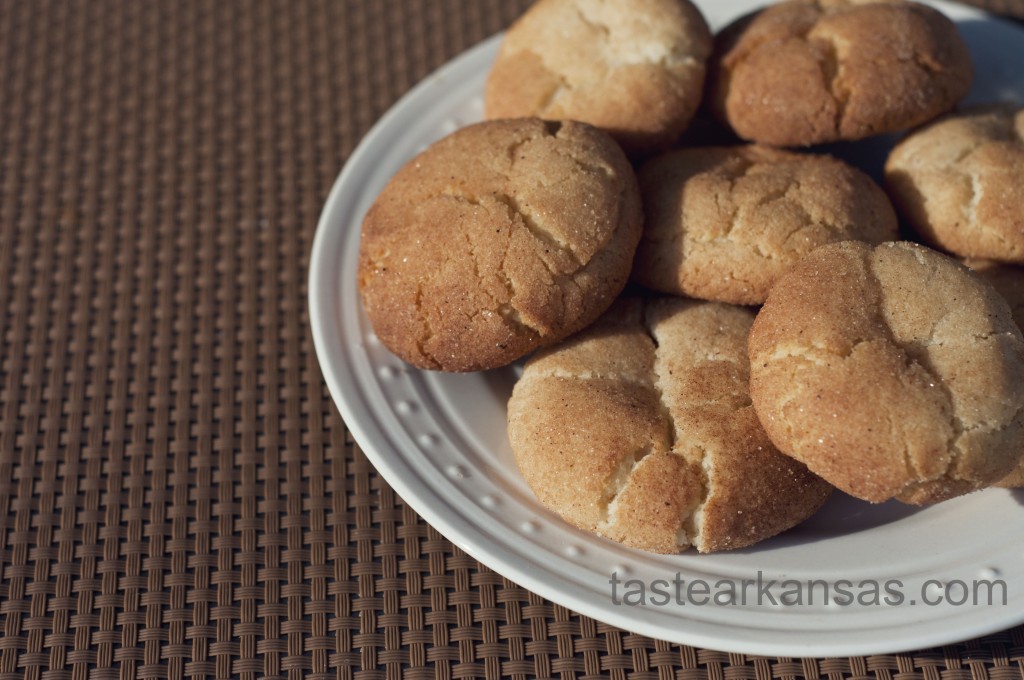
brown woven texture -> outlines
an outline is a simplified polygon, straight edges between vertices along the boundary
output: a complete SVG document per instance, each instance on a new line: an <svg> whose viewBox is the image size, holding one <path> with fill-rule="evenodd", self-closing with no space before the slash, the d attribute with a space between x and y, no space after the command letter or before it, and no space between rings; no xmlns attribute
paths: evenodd
<svg viewBox="0 0 1024 680"><path fill-rule="evenodd" d="M610 677L702 679L877 678L881 680L1024 680L1024 631L1020 628L949 648L902 655L816 661L726 654L660 642L597 623L525 591L461 553L401 501L354 446L326 391L308 330L305 276L317 218L333 180L360 138L397 97L439 64L512 21L526 0L78 1L8 0L0 4L0 595L0 678L358 677Z"/></svg>

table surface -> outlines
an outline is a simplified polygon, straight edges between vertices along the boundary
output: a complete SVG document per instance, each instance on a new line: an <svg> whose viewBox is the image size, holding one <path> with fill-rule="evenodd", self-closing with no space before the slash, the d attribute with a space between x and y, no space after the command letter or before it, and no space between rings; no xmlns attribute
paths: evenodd
<svg viewBox="0 0 1024 680"><path fill-rule="evenodd" d="M0 678L360 677L613 677L742 680L749 678L1024 679L1024 627L939 649L896 655L831 659L755 658L651 640L580 616L505 580L449 543L398 498L355 446L327 394L312 346L306 303L306 272L318 215L335 177L360 138L400 95L437 66L512 22L528 0L233 0L229 2L15 0L0 3L0 654ZM987 0L992 11L1024 17L1024 0Z"/></svg>

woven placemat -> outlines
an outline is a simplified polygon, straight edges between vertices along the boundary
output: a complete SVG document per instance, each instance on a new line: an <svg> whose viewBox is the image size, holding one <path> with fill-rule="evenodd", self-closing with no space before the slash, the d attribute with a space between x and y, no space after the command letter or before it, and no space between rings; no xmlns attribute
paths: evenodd
<svg viewBox="0 0 1024 680"><path fill-rule="evenodd" d="M441 63L512 21L527 0L278 0L242 1L11 0L0 3L0 567L0 678L355 677L612 677L734 680L820 678L1023 680L1024 632L1021 628L943 649L901 655L816 661L726 654L660 642L609 627L547 602L479 565L432 529L396 496L353 444L326 391L309 336L306 302L307 265L318 214L341 166L361 137L399 95ZM1021 2L1003 0L1000 9L1021 11Z"/></svg>

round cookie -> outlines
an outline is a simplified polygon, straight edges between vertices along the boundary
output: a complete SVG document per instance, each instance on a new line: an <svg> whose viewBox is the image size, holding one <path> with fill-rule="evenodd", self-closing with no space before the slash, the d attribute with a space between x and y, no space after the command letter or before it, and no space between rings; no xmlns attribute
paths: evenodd
<svg viewBox="0 0 1024 680"><path fill-rule="evenodd" d="M669 147L683 131L699 106L703 90L706 60L711 51L712 37L699 11L687 0L539 0L506 33L497 58L489 74L485 90L485 109L487 118L534 116L550 119L574 119L590 123L610 132L631 156Z"/></svg>
<svg viewBox="0 0 1024 680"><path fill-rule="evenodd" d="M744 139L780 146L802 146L841 140L854 140L916 126L952 108L968 92L973 74L969 52L953 23L938 11L915 2L824 0L793 0L772 6L730 25L716 39L716 53L709 64L710 106Z"/></svg>
<svg viewBox="0 0 1024 680"><path fill-rule="evenodd" d="M873 246L856 241L823 246L804 258L776 283L755 321L749 339L752 400L761 421L775 445L842 490L872 503L894 498L913 504L937 502L990 485L1013 470L1024 451L1024 339L1012 320L1007 304L989 285L954 260L923 246L903 241Z"/></svg>
<svg viewBox="0 0 1024 680"><path fill-rule="evenodd" d="M643 222L635 173L621 150L608 135L586 124L525 119L486 122L464 128L437 142L406 164L381 192L363 221L358 273L361 296L369 320L382 343L402 359L420 368L453 371L483 370L507 364L538 347L559 340L591 323L608 307L626 283Z"/></svg>
<svg viewBox="0 0 1024 680"><path fill-rule="evenodd" d="M761 304L777 278L812 249L829 242L859 240L877 243L898 238L897 218L885 193L866 175L839 160L823 155L798 154L758 145L726 147L700 147L671 151L647 162L638 173L645 214L645 227L634 263L633 280L660 292L741 304Z"/></svg>
<svg viewBox="0 0 1024 680"><path fill-rule="evenodd" d="M887 161L885 171L886 184L897 208L922 239L930 244L961 256L1024 264L1024 108L1013 104L972 108L965 112L947 117L909 135L894 148Z"/></svg>
<svg viewBox="0 0 1024 680"><path fill-rule="evenodd" d="M1018 328L1024 330L1024 268L981 260L969 260L964 263L989 283L1006 301L1010 308L1012 317ZM1024 488L1024 459L1020 464L1007 476L997 482L995 486L1007 488Z"/></svg>
<svg viewBox="0 0 1024 680"><path fill-rule="evenodd" d="M831 489L799 463L775 451L750 405L747 384L746 338L754 314L745 308L666 297L652 300L624 298L590 328L559 345L539 351L527 364L508 405L508 432L518 466L540 501L575 526L630 546L661 553L674 553L693 545L702 553L744 547L776 534L807 518L824 502Z"/></svg>

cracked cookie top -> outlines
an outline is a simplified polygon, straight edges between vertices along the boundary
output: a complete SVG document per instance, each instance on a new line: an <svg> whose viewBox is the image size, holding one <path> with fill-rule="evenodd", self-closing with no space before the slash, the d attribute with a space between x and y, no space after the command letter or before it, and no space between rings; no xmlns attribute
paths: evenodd
<svg viewBox="0 0 1024 680"><path fill-rule="evenodd" d="M1024 268L1017 266L982 260L966 260L965 264L990 284L1007 301L1015 324L1024 332ZM994 485L1006 488L1024 488L1024 458L1021 463L1008 475Z"/></svg>
<svg viewBox="0 0 1024 680"><path fill-rule="evenodd" d="M914 127L948 110L967 94L973 74L969 52L953 23L938 11L918 3L895 0L790 0L733 23L716 38L715 55L709 64L711 107L744 139L779 146L803 146L839 140L853 140Z"/></svg>
<svg viewBox="0 0 1024 680"><path fill-rule="evenodd" d="M822 244L847 240L860 240L877 243L898 238L897 218L886 195L871 179L855 168L828 156L793 153L758 145L694 148L668 152L647 162L638 173L645 213L645 227L634 264L633 279L645 286L662 292L740 304L762 304L774 281L800 258Z"/></svg>
<svg viewBox="0 0 1024 680"><path fill-rule="evenodd" d="M972 108L940 120L909 135L895 147L888 158L885 171L886 183L895 204L913 228L930 244L964 257L983 258L1005 262L1024 263L1024 108L1018 105L1005 104Z"/></svg>
<svg viewBox="0 0 1024 680"><path fill-rule="evenodd" d="M692 546L702 552L738 549L774 535L809 517L824 501L832 488L772 447L749 402L746 339L754 313L741 307L667 297L647 299L625 297L591 327L560 344L540 351L528 362L507 407L509 435L518 466L539 500L575 526L630 546L661 553L673 553Z"/></svg>
<svg viewBox="0 0 1024 680"><path fill-rule="evenodd" d="M439 141L408 162L388 183L364 218L358 272L360 291L367 315L380 340L400 358L420 368L453 371L481 370L506 365L540 346L560 340L594 321L611 303L627 281L643 218L635 176L623 152L608 135L586 124L522 119L486 122L464 128Z"/></svg>
<svg viewBox="0 0 1024 680"><path fill-rule="evenodd" d="M536 116L548 119L573 119L588 122L610 132L631 156L669 147L684 130L701 101L705 74L705 62L713 45L708 27L697 9L687 0L539 0L508 30L486 83L485 108L488 118Z"/></svg>
<svg viewBox="0 0 1024 680"><path fill-rule="evenodd" d="M750 334L751 396L758 415L774 444L840 489L874 503L894 497L913 504L937 502L990 485L1009 473L1024 455L1024 342L1006 303L991 286L956 261L923 246L902 241L874 246L856 242L825 245L803 259L778 281L758 315Z"/></svg>

